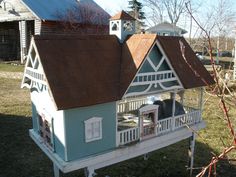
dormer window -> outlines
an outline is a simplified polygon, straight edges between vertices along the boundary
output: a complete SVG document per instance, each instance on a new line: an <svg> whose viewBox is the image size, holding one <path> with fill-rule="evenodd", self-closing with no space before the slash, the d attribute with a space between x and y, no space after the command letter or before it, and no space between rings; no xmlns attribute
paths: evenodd
<svg viewBox="0 0 236 177"><path fill-rule="evenodd" d="M124 31L132 31L133 29L133 23L132 25L131 21L124 21L123 28Z"/></svg>

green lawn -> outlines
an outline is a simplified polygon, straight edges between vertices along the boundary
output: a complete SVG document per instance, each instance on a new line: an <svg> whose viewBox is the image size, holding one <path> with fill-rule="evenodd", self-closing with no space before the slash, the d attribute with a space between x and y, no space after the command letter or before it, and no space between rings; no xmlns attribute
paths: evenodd
<svg viewBox="0 0 236 177"><path fill-rule="evenodd" d="M1 63L0 61L0 71L9 72L23 72L24 68L24 65L20 65L19 63Z"/></svg>
<svg viewBox="0 0 236 177"><path fill-rule="evenodd" d="M46 177L53 176L52 168L52 164L48 158L39 149L30 138L27 131L32 127L31 118L31 110L30 105L29 90L24 89L20 89L20 84L21 80L17 79L12 79L0 78L0 164L0 177ZM188 162L187 152L188 148L188 140L183 141L178 143L151 153L149 155L149 159L145 161L142 157L135 158L115 165L98 170L96 170L98 177L103 177L108 174L111 177L188 177L188 172L186 169ZM217 154L221 152L223 148L220 138L224 140L225 144L230 143L228 136L229 136L229 132L224 123L220 118L222 115L218 105L219 100L213 97L206 102L203 114L204 118L207 123L207 127L199 133L208 141L206 145L203 140L199 138L196 143L195 163L195 167L201 167L205 165L209 162L212 152ZM226 162L222 162L217 165L217 171L218 177L236 177L236 165L230 164ZM23 66L15 66L3 64L0 64L0 72L4 70L14 72L23 70ZM66 177L83 177L83 170L60 175ZM235 108L230 108L230 116L235 120L236 114ZM234 152L230 154L230 156L236 158L236 153ZM194 171L199 173L199 169Z"/></svg>

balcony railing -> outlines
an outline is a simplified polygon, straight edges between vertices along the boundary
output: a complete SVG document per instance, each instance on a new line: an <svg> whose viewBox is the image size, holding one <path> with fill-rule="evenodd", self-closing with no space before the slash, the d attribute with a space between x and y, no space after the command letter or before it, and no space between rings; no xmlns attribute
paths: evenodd
<svg viewBox="0 0 236 177"><path fill-rule="evenodd" d="M142 137L145 136L149 135L153 133L153 136L159 136L172 132L176 131L176 130L184 127L187 125L191 125L196 124L201 122L201 111L196 109L190 108L186 108L186 114L181 115L173 117L166 118L162 120L159 120L156 125L148 126L144 126L143 129ZM117 144L118 146L128 144L132 142L140 140L140 128L138 127L133 127L135 128L125 129L127 130L118 131ZM154 134L154 128L156 128L156 134Z"/></svg>

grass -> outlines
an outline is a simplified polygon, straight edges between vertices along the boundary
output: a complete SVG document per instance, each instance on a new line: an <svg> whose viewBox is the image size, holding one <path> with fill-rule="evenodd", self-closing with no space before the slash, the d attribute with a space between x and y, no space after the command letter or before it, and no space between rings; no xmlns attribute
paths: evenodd
<svg viewBox="0 0 236 177"><path fill-rule="evenodd" d="M23 72L24 68L24 66L19 64L19 63L14 62L10 63L11 62L6 63L8 62L4 63L0 62L0 71L3 72Z"/></svg>
<svg viewBox="0 0 236 177"><path fill-rule="evenodd" d="M35 144L30 138L27 131L32 127L31 116L31 111L29 94L29 90L24 89L20 89L20 84L21 80L17 79L10 79L0 78L0 164L0 177L46 177L53 176L52 165L51 161L46 156ZM106 175L113 177L188 177L188 172L185 167L188 165L188 158L187 153L189 142L185 140L149 154L149 160L144 160L142 156L104 168L96 170L98 177L103 177ZM207 164L211 158L211 152L218 154L221 152L224 147L221 142L221 136L225 144L230 144L229 136L229 132L223 122L219 117L222 117L222 113L218 106L218 99L212 97L206 102L203 117L207 123L207 127L199 133L207 140L207 144L199 137L196 142L195 163L195 167L201 167ZM236 165L225 162L217 164L217 177L236 177ZM3 64L0 64L0 71L7 71L16 72L24 70L22 66L15 66ZM76 171L66 174L61 174L62 177L83 177L83 170ZM235 108L230 108L230 115L234 120L235 123L236 112ZM236 153L232 152L229 157L236 158ZM195 174L201 170L198 169L194 171ZM6 70L9 66L10 70Z"/></svg>

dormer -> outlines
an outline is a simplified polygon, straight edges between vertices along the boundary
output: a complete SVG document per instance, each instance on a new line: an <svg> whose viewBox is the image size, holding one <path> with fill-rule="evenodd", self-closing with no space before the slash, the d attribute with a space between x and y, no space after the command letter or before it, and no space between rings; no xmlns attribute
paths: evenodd
<svg viewBox="0 0 236 177"><path fill-rule="evenodd" d="M113 35L116 35L119 39L121 43L125 40L128 35L131 35L135 33L135 19L124 11L122 11L115 15L116 16L111 17L110 22L109 33Z"/></svg>

